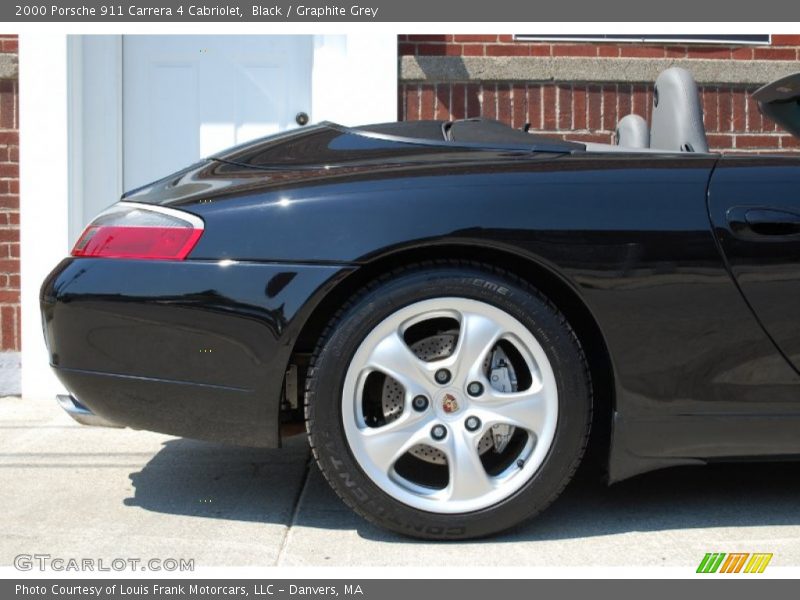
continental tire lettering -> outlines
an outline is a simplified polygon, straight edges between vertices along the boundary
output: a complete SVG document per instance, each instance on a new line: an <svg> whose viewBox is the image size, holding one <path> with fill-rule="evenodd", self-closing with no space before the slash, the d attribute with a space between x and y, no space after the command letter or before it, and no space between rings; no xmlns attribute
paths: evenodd
<svg viewBox="0 0 800 600"><path fill-rule="evenodd" d="M376 512L381 518L394 524L400 528L417 533L423 533L431 535L454 537L462 537L466 532L465 526L449 526L451 527L432 525L427 525L420 523L414 523L402 520L397 517L395 513L389 511L383 506L372 502Z"/></svg>
<svg viewBox="0 0 800 600"><path fill-rule="evenodd" d="M344 462L331 456L329 461L336 472L337 477L343 482L345 487L349 489L356 497L357 500L361 502L365 502L369 500L369 496L362 488L358 487L357 483L346 470L342 468L344 466Z"/></svg>
<svg viewBox="0 0 800 600"><path fill-rule="evenodd" d="M470 284L503 296L506 296L510 294L510 290L508 287L480 278L472 278L467 281Z"/></svg>

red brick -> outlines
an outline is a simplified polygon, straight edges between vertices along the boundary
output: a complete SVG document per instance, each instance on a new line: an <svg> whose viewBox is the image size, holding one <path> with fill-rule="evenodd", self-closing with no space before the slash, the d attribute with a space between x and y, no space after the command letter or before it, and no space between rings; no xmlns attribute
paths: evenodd
<svg viewBox="0 0 800 600"><path fill-rule="evenodd" d="M800 45L800 35L788 35L776 34L772 36L771 40L773 46L789 46Z"/></svg>
<svg viewBox="0 0 800 600"><path fill-rule="evenodd" d="M7 229L0 229L0 242L18 242L20 238L20 233L18 229L5 228Z"/></svg>
<svg viewBox="0 0 800 600"><path fill-rule="evenodd" d="M451 88L449 84L436 84L436 101L435 118L442 120L450 120L451 91Z"/></svg>
<svg viewBox="0 0 800 600"><path fill-rule="evenodd" d="M752 99L751 95L747 93L747 97L746 101L747 105L746 131L751 132L758 132L762 131L763 125L762 120L763 118L757 105L756 101Z"/></svg>
<svg viewBox="0 0 800 600"><path fill-rule="evenodd" d="M588 129L593 131L600 130L602 123L602 88L598 86L589 86L587 91L588 117Z"/></svg>
<svg viewBox="0 0 800 600"><path fill-rule="evenodd" d="M780 140L779 136L757 135L736 135L735 140L735 148L776 148L779 146Z"/></svg>
<svg viewBox="0 0 800 600"><path fill-rule="evenodd" d="M579 130L587 129L587 114L586 116L587 104L586 90L584 86L573 87L573 117L574 129Z"/></svg>
<svg viewBox="0 0 800 600"><path fill-rule="evenodd" d="M14 304L19 303L20 299L20 295L19 291L13 290L0 290L0 303L5 304Z"/></svg>
<svg viewBox="0 0 800 600"><path fill-rule="evenodd" d="M463 47L463 56L484 56L484 45L480 44L465 44Z"/></svg>
<svg viewBox="0 0 800 600"><path fill-rule="evenodd" d="M616 85L612 84L603 85L603 129L607 131L613 131L615 128L618 121L617 110L617 94Z"/></svg>
<svg viewBox="0 0 800 600"><path fill-rule="evenodd" d="M419 42L445 42L450 41L452 36L444 34L414 34L406 36L408 41Z"/></svg>
<svg viewBox="0 0 800 600"><path fill-rule="evenodd" d="M527 112L528 110L526 88L524 84L514 84L512 87L512 101L513 109L512 120L511 122L513 127L518 128L524 126L527 122Z"/></svg>
<svg viewBox="0 0 800 600"><path fill-rule="evenodd" d="M408 43L400 43L398 46L398 51L399 55L403 56L408 55L414 55L416 51L416 44Z"/></svg>
<svg viewBox="0 0 800 600"><path fill-rule="evenodd" d="M0 260L0 273L12 274L16 274L20 272L20 263L18 258L4 258Z"/></svg>
<svg viewBox="0 0 800 600"><path fill-rule="evenodd" d="M529 52L530 56L534 56L541 57L551 56L552 53L550 45L535 44L537 45L529 45Z"/></svg>
<svg viewBox="0 0 800 600"><path fill-rule="evenodd" d="M687 58L702 59L731 59L731 47L715 47L689 47L687 53Z"/></svg>
<svg viewBox="0 0 800 600"><path fill-rule="evenodd" d="M618 57L620 54L620 48L616 46L600 45L598 48L598 56L603 57Z"/></svg>
<svg viewBox="0 0 800 600"><path fill-rule="evenodd" d="M18 194L0 194L0 209L6 209L19 210L19 198Z"/></svg>
<svg viewBox="0 0 800 600"><path fill-rule="evenodd" d="M501 84L503 83L497 85L497 111L498 109L497 119L510 125L512 117L511 113L512 109L511 102L511 88L509 84Z"/></svg>
<svg viewBox="0 0 800 600"><path fill-rule="evenodd" d="M15 82L4 80L0 82L0 128L7 129L16 129L15 108L16 101Z"/></svg>
<svg viewBox="0 0 800 600"><path fill-rule="evenodd" d="M710 149L715 150L724 150L733 148L733 141L734 137L732 135L720 134L708 134L707 139Z"/></svg>
<svg viewBox="0 0 800 600"><path fill-rule="evenodd" d="M716 89L704 87L700 89L704 127L707 133L712 132L718 132L719 130Z"/></svg>
<svg viewBox="0 0 800 600"><path fill-rule="evenodd" d="M20 275L16 274L7 275L8 279L7 286L11 289L20 289L21 281Z"/></svg>
<svg viewBox="0 0 800 600"><path fill-rule="evenodd" d="M539 85L527 85L527 105L528 109L527 116L527 120L531 125L531 129L540 130L543 128L543 118L542 114L543 102L543 88Z"/></svg>
<svg viewBox="0 0 800 600"><path fill-rule="evenodd" d="M19 350L19 306L3 306L0 312L0 324L2 324L3 337L2 346L2 350Z"/></svg>
<svg viewBox="0 0 800 600"><path fill-rule="evenodd" d="M648 114L647 95L646 87L641 85L635 85L632 90L632 112L646 118Z"/></svg>
<svg viewBox="0 0 800 600"><path fill-rule="evenodd" d="M597 56L599 46L587 44L574 44L566 45L558 44L552 46L552 55L555 56L575 56L573 57Z"/></svg>
<svg viewBox="0 0 800 600"><path fill-rule="evenodd" d="M17 350L16 337L16 331L15 306L2 306L0 309L0 337L0 345L3 350Z"/></svg>
<svg viewBox="0 0 800 600"><path fill-rule="evenodd" d="M688 48L684 46L666 46L665 49L665 58L684 58L687 56Z"/></svg>
<svg viewBox="0 0 800 600"><path fill-rule="evenodd" d="M485 51L487 56L529 56L529 47L525 45L503 45L495 44L493 45L485 45Z"/></svg>
<svg viewBox="0 0 800 600"><path fill-rule="evenodd" d="M497 93L495 85L490 84L483 86L483 100L481 110L481 115L486 118L493 119L497 119Z"/></svg>
<svg viewBox="0 0 800 600"><path fill-rule="evenodd" d="M780 137L780 144L781 148L790 148L795 149L800 148L800 139L790 135L784 135Z"/></svg>
<svg viewBox="0 0 800 600"><path fill-rule="evenodd" d="M9 245L9 253L11 258L14 258L19 259L20 257L20 244L18 241L17 243L13 243Z"/></svg>
<svg viewBox="0 0 800 600"><path fill-rule="evenodd" d="M733 114L733 120L732 127L734 131L739 132L746 131L746 91L739 89L734 89L732 92Z"/></svg>
<svg viewBox="0 0 800 600"><path fill-rule="evenodd" d="M452 89L452 102L450 107L450 111L453 119L463 119L466 115L466 84L453 84Z"/></svg>
<svg viewBox="0 0 800 600"><path fill-rule="evenodd" d="M723 88L718 91L719 130L721 132L733 131L733 102L732 95L729 89Z"/></svg>
<svg viewBox="0 0 800 600"><path fill-rule="evenodd" d="M627 84L617 84L618 96L617 95L618 108L618 120L632 113L632 101L631 86Z"/></svg>
<svg viewBox="0 0 800 600"><path fill-rule="evenodd" d="M458 35L458 34L453 36L453 40L456 42L476 42L493 43L498 41L498 36L493 34L478 34ZM512 41L510 39L502 41Z"/></svg>
<svg viewBox="0 0 800 600"><path fill-rule="evenodd" d="M459 44L419 44L417 47L417 54L423 56L458 56L462 55L462 46Z"/></svg>
<svg viewBox="0 0 800 600"><path fill-rule="evenodd" d="M467 93L467 97L466 101L467 111L466 117L469 118L479 117L481 113L480 86L476 84L468 84L466 89Z"/></svg>
<svg viewBox="0 0 800 600"><path fill-rule="evenodd" d="M419 89L417 85L405 86L406 92L406 104L405 108L406 114L406 119L411 120L418 120L420 117L420 112Z"/></svg>
<svg viewBox="0 0 800 600"><path fill-rule="evenodd" d="M621 57L628 57L655 58L661 58L665 56L665 51L664 47L658 46L649 46L627 45L621 47Z"/></svg>
<svg viewBox="0 0 800 600"><path fill-rule="evenodd" d="M418 55L427 56L431 56L446 55L446 44L417 44L416 50Z"/></svg>
<svg viewBox="0 0 800 600"><path fill-rule="evenodd" d="M787 48L754 48L754 58L757 59L782 60L795 60L797 56L795 49Z"/></svg>
<svg viewBox="0 0 800 600"><path fill-rule="evenodd" d="M17 225L17 227L20 223L20 214L17 212L8 212L10 213L5 213L7 217L8 224L13 225Z"/></svg>
<svg viewBox="0 0 800 600"><path fill-rule="evenodd" d="M736 48L731 50L731 58L738 60L753 60L753 47L743 47L741 48Z"/></svg>
<svg viewBox="0 0 800 600"><path fill-rule="evenodd" d="M543 120L542 129L549 131L554 131L557 126L556 103L556 88L552 85L548 85L543 88L542 109L543 107Z"/></svg>
<svg viewBox="0 0 800 600"><path fill-rule="evenodd" d="M425 120L434 119L435 97L433 86L429 85L422 85L420 88L420 119Z"/></svg>
<svg viewBox="0 0 800 600"><path fill-rule="evenodd" d="M497 36L498 41L501 42L512 42L514 41L513 36L514 35L508 34L501 34Z"/></svg>
<svg viewBox="0 0 800 600"><path fill-rule="evenodd" d="M17 130L2 130L0 133L0 144L9 145L19 145L19 134Z"/></svg>
<svg viewBox="0 0 800 600"><path fill-rule="evenodd" d="M8 181L8 189L9 193L18 195L20 190L19 189L19 179L16 179Z"/></svg>
<svg viewBox="0 0 800 600"><path fill-rule="evenodd" d="M557 107L557 121L559 130L572 130L572 116L573 112L572 105L572 95L570 86L560 85L556 87L558 98Z"/></svg>
<svg viewBox="0 0 800 600"><path fill-rule="evenodd" d="M5 178L13 178L15 179L19 177L19 168L18 164L5 162L6 163L0 163L0 177Z"/></svg>

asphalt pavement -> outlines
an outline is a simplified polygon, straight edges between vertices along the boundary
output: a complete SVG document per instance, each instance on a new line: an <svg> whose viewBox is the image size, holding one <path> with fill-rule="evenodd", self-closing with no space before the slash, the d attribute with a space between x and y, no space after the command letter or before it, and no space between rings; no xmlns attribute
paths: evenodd
<svg viewBox="0 0 800 600"><path fill-rule="evenodd" d="M772 566L800 565L800 463L754 463L675 468L648 474L608 487L584 476L571 484L557 502L538 518L515 531L487 540L465 543L423 543L400 537L368 524L348 510L331 491L311 461L304 436L290 438L281 450L244 449L125 429L90 428L75 424L54 403L3 397L0 406L0 566L10 566L18 554L46 553L52 556L103 558L131 557L192 558L197 566L386 566L452 564L483 566L664 566L694 568L706 552L773 552Z"/></svg>

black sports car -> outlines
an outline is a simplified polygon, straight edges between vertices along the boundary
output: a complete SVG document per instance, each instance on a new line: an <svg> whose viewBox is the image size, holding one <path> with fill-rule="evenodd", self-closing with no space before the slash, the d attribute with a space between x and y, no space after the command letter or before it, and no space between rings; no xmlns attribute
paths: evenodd
<svg viewBox="0 0 800 600"><path fill-rule="evenodd" d="M490 121L392 123L351 129L324 122L233 148L126 195L89 225L71 253L43 283L41 305L51 364L70 393L59 401L80 422L111 424L244 445L274 447L305 424L316 460L333 488L358 514L395 531L424 538L469 538L499 532L542 510L566 485L589 446L604 458L611 483L656 468L728 459L796 457L800 447L800 156L722 156L708 152L696 88L688 72L672 68L658 78L651 125L635 115L622 120L615 145L585 144L550 139ZM757 91L762 110L796 134L800 132L800 73Z"/></svg>

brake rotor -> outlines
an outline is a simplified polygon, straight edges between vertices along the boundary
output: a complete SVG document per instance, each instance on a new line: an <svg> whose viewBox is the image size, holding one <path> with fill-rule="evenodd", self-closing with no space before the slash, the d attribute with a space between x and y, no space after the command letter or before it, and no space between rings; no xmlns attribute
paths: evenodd
<svg viewBox="0 0 800 600"><path fill-rule="evenodd" d="M412 351L420 360L429 362L446 358L453 353L458 336L457 332L440 334L424 338L409 346ZM392 378L387 376L384 382L381 399L384 417L387 424L397 419L402 414L405 391L402 385ZM446 458L443 452L428 445L419 444L408 450L411 455L426 462L441 465L446 465ZM491 428L480 439L478 445L478 454L483 454L491 449L494 445ZM483 369L488 370L490 358L488 356Z"/></svg>

